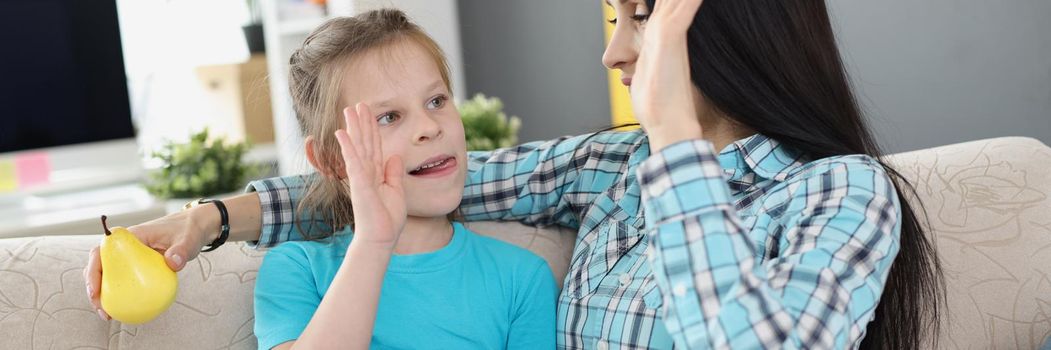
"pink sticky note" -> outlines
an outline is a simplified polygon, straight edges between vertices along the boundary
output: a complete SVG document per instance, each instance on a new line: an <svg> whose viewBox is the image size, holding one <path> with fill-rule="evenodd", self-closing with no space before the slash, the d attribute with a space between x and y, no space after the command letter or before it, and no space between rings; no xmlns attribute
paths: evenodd
<svg viewBox="0 0 1051 350"><path fill-rule="evenodd" d="M44 152L33 152L16 155L14 160L19 186L25 188L48 183L51 170L48 154Z"/></svg>

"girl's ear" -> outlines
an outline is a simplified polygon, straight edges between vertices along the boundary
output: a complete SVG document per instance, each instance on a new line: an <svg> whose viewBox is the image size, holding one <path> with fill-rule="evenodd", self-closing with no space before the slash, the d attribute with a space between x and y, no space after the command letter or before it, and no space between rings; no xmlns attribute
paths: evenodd
<svg viewBox="0 0 1051 350"><path fill-rule="evenodd" d="M319 151L317 150L318 142L312 135L305 138L305 153L310 164L322 175L327 178L340 180L346 177L343 162L339 157L335 157L330 161L326 161L322 158L319 158Z"/></svg>

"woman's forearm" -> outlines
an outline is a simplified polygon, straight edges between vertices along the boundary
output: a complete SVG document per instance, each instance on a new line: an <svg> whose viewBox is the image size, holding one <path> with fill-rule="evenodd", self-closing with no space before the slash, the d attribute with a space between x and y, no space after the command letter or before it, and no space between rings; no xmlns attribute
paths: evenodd
<svg viewBox="0 0 1051 350"><path fill-rule="evenodd" d="M390 247L379 247L359 241L352 241L340 268L305 330L295 342L292 348L325 349L345 348L354 349L368 349L377 313L379 299L383 281L392 253Z"/></svg>
<svg viewBox="0 0 1051 350"><path fill-rule="evenodd" d="M229 214L230 231L228 241L255 241L260 239L262 225L260 200L258 193L252 192L222 199ZM220 213L212 204L207 205L200 205L189 210L190 220L199 230L205 234L203 243L208 244L215 240L221 232L221 220Z"/></svg>

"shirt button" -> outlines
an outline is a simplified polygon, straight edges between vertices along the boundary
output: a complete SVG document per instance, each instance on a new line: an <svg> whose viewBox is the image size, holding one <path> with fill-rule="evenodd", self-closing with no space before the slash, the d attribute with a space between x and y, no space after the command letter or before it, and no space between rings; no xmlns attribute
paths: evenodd
<svg viewBox="0 0 1051 350"><path fill-rule="evenodd" d="M601 340L599 340L596 347L597 349L598 350L607 350L608 348L608 347L607 343Z"/></svg>
<svg viewBox="0 0 1051 350"><path fill-rule="evenodd" d="M675 286L673 290L673 292L676 296L680 296L681 297L686 295L687 289L685 285L680 284L676 286Z"/></svg>
<svg viewBox="0 0 1051 350"><path fill-rule="evenodd" d="M631 283L632 279L630 275L626 273L619 276L619 280L621 287L626 287Z"/></svg>

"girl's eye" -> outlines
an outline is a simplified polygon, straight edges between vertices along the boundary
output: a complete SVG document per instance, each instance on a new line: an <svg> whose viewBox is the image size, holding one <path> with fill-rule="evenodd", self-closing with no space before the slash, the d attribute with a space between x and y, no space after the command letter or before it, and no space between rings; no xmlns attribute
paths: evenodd
<svg viewBox="0 0 1051 350"><path fill-rule="evenodd" d="M382 126L391 124L398 120L400 118L394 113L387 113L382 115L381 115L377 118L377 122Z"/></svg>
<svg viewBox="0 0 1051 350"><path fill-rule="evenodd" d="M439 109L444 106L445 103L448 99L449 98L443 95L441 95L433 98L428 102L427 107L430 109Z"/></svg>

